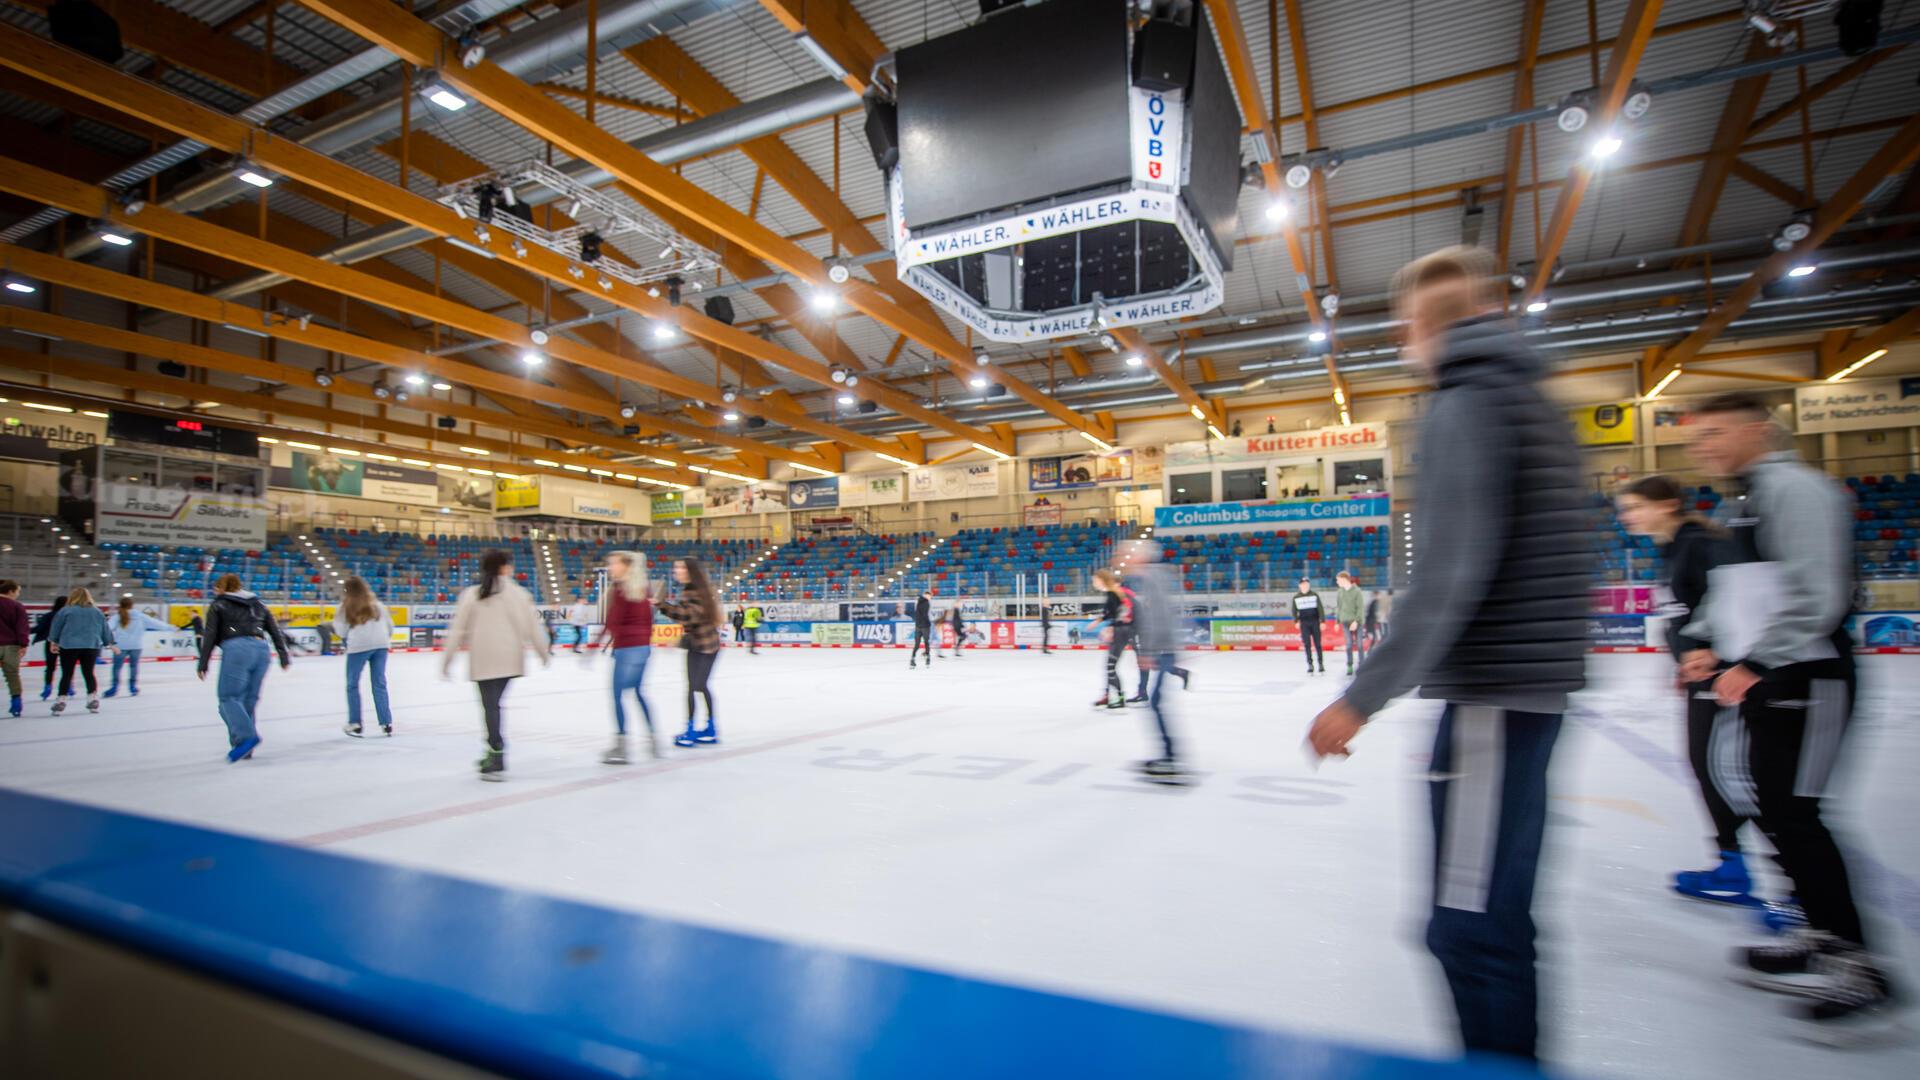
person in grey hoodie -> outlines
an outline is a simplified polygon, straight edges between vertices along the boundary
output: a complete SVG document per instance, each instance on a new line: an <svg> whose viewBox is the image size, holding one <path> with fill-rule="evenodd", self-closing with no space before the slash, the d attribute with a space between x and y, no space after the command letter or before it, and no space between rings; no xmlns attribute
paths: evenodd
<svg viewBox="0 0 1920 1080"><path fill-rule="evenodd" d="M1796 1011L1802 1034L1814 1041L1843 1046L1876 1036L1899 1024L1897 999L1881 961L1870 952L1845 860L1821 813L1851 720L1857 690L1853 640L1845 625L1853 599L1853 506L1844 489L1782 447L1784 433L1760 397L1732 392L1705 401L1692 410L1688 430L1691 453L1709 474L1745 481L1745 495L1721 504L1721 522L1730 534L1728 559L1708 573L1706 594L1683 633L1704 645L1682 656L1682 674L1690 683L1710 680L1717 703L1738 710L1744 736L1722 748L1744 747L1744 755L1726 754L1708 764L1716 784L1733 809L1753 814L1774 847L1804 911L1807 927L1773 944L1739 950L1733 957L1748 983L1811 998Z"/></svg>
<svg viewBox="0 0 1920 1080"><path fill-rule="evenodd" d="M1173 601L1173 589L1168 568L1161 561L1160 545L1148 540L1134 543L1128 556L1126 582L1133 599L1133 629L1137 660L1144 674L1154 674L1149 698L1162 748L1162 756L1140 763L1139 769L1150 778L1174 778L1182 773L1163 690L1169 676L1181 677L1184 683L1188 674L1174 663L1178 642L1178 614Z"/></svg>
<svg viewBox="0 0 1920 1080"><path fill-rule="evenodd" d="M1425 417L1420 460L1446 464L1423 471L1417 490L1414 583L1397 607L1398 628L1359 670L1343 696L1314 718L1308 741L1316 754L1344 756L1365 722L1395 697L1419 685L1421 696L1444 701L1431 762L1431 808L1436 843L1433 899L1426 941L1446 973L1466 1050L1532 1060L1537 1054L1537 998L1532 897L1548 804L1547 769L1570 692L1583 687L1592 546L1579 458L1565 414L1541 392L1542 364L1504 318L1492 258L1479 248L1449 248L1415 260L1394 279L1395 308L1406 324L1405 352L1437 383Z"/></svg>
<svg viewBox="0 0 1920 1080"><path fill-rule="evenodd" d="M67 697L71 695L75 668L80 669L89 697L87 711L98 712L100 703L95 667L101 650L112 646L113 638L104 615L100 612L88 589L76 586L69 595L67 604L54 616L48 631L49 652L58 655L61 669L59 696L52 707L52 712L57 715L65 711Z"/></svg>

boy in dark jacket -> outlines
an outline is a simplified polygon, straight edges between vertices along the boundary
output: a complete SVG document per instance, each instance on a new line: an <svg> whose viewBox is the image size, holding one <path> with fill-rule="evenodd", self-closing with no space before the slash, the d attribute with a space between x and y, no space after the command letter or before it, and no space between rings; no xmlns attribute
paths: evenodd
<svg viewBox="0 0 1920 1080"><path fill-rule="evenodd" d="M1435 890L1426 940L1448 977L1466 1050L1534 1059L1537 1045L1537 1000L1532 897L1548 804L1547 769L1570 692L1583 687L1591 548L1579 456L1563 412L1539 388L1544 366L1504 318L1492 260L1483 249L1456 247L1417 259L1394 280L1395 307L1407 324L1405 350L1436 382L1422 435L1421 460L1448 464L1423 473L1416 497L1418 568L1397 616L1400 627L1356 673L1344 696L1317 715L1308 740L1317 754L1346 756L1351 738L1390 700L1418 685L1421 696L1445 701L1430 766L1436 847Z"/></svg>

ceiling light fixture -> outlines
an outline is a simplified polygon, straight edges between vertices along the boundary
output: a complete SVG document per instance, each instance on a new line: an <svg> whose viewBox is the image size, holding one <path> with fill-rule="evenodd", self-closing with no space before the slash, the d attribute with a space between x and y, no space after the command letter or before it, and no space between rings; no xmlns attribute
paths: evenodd
<svg viewBox="0 0 1920 1080"><path fill-rule="evenodd" d="M1537 299L1528 303L1525 309L1528 314L1539 314L1545 312L1549 306L1549 302L1544 299Z"/></svg>
<svg viewBox="0 0 1920 1080"><path fill-rule="evenodd" d="M529 350L530 351L523 352L520 358L524 366L531 367L540 367L545 361L544 356L538 352Z"/></svg>
<svg viewBox="0 0 1920 1080"><path fill-rule="evenodd" d="M1597 137L1589 147L1589 155L1596 160L1605 160L1610 158L1622 148L1624 142L1617 135L1609 134Z"/></svg>
<svg viewBox="0 0 1920 1080"><path fill-rule="evenodd" d="M1003 452L993 447L975 442L971 444L975 449L992 455L1001 460L1011 460L1011 455Z"/></svg>
<svg viewBox="0 0 1920 1080"><path fill-rule="evenodd" d="M242 166L234 172L235 178L253 187L264 189L272 186L275 182L273 178L250 167Z"/></svg>
<svg viewBox="0 0 1920 1080"><path fill-rule="evenodd" d="M428 101L447 111L458 111L466 107L469 103L466 99L444 84L436 82L427 85L422 92Z"/></svg>
<svg viewBox="0 0 1920 1080"><path fill-rule="evenodd" d="M5 288L9 291L21 294L32 294L38 291L36 286L23 280L12 279L5 282Z"/></svg>
<svg viewBox="0 0 1920 1080"><path fill-rule="evenodd" d="M1082 430L1077 433L1104 453L1111 453L1115 449L1113 445L1090 432Z"/></svg>
<svg viewBox="0 0 1920 1080"><path fill-rule="evenodd" d="M1816 272L1818 268L1817 264L1810 263L1797 265L1787 271L1787 277L1794 278L1801 278L1809 276Z"/></svg>
<svg viewBox="0 0 1920 1080"><path fill-rule="evenodd" d="M1828 377L1826 381L1831 382L1837 382L1843 380L1864 367L1887 355L1887 350L1883 348L1875 350L1843 369Z"/></svg>

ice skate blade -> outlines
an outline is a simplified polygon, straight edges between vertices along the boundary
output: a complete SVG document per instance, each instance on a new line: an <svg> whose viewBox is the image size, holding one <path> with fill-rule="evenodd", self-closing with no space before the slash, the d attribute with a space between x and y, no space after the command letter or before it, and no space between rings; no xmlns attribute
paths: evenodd
<svg viewBox="0 0 1920 1080"><path fill-rule="evenodd" d="M1823 976L1809 974L1795 975L1771 975L1750 970L1735 970L1731 975L1732 981L1740 985L1789 997L1819 998L1831 984L1830 980Z"/></svg>
<svg viewBox="0 0 1920 1080"><path fill-rule="evenodd" d="M1798 1040L1835 1049L1863 1049L1884 1047L1910 1041L1914 1034L1904 1015L1905 1005L1896 1001L1885 1006L1841 1020L1831 1021L1796 1020L1791 1029L1792 1036Z"/></svg>
<svg viewBox="0 0 1920 1080"><path fill-rule="evenodd" d="M1682 891L1676 886L1669 885L1669 890L1675 897L1704 905L1748 911L1759 910L1765 906L1765 901L1747 894L1743 898L1738 896L1719 897Z"/></svg>

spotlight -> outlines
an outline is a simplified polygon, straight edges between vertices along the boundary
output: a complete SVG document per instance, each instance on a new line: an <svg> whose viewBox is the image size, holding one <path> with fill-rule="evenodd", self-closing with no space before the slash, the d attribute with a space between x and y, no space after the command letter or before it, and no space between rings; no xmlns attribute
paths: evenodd
<svg viewBox="0 0 1920 1080"><path fill-rule="evenodd" d="M989 353L984 349L975 351L974 358L977 364L981 366L991 366L992 359Z"/></svg>
<svg viewBox="0 0 1920 1080"><path fill-rule="evenodd" d="M481 224L488 224L493 221L496 210L501 203L499 188L491 184L484 184L478 190L476 195L478 208L476 218Z"/></svg>
<svg viewBox="0 0 1920 1080"><path fill-rule="evenodd" d="M549 343L550 339L550 334L545 329L534 329L530 331L530 339L534 344L543 346Z"/></svg>
<svg viewBox="0 0 1920 1080"><path fill-rule="evenodd" d="M1515 272L1509 275L1509 283L1512 288L1517 289L1524 289L1528 283L1528 279L1526 274Z"/></svg>
<svg viewBox="0 0 1920 1080"><path fill-rule="evenodd" d="M1609 134L1598 137L1594 140L1589 149L1590 156L1597 160L1604 160L1611 157L1620 150L1623 144L1621 139L1616 135Z"/></svg>
<svg viewBox="0 0 1920 1080"><path fill-rule="evenodd" d="M1631 121L1636 121L1643 117L1650 109L1652 102L1652 95L1636 81L1632 87L1629 96L1622 105L1622 116Z"/></svg>
<svg viewBox="0 0 1920 1080"><path fill-rule="evenodd" d="M528 367L537 367L541 365L545 362L544 356L537 352L529 350L523 353L520 358L522 363Z"/></svg>
<svg viewBox="0 0 1920 1080"><path fill-rule="evenodd" d="M436 82L428 84L422 91L428 101L447 111L458 111L466 107L469 103L465 98L444 84Z"/></svg>
<svg viewBox="0 0 1920 1080"><path fill-rule="evenodd" d="M1290 215L1290 207L1288 202L1283 198L1276 197L1269 202L1265 209L1265 216L1269 221L1278 222L1285 221Z"/></svg>
<svg viewBox="0 0 1920 1080"><path fill-rule="evenodd" d="M851 388L857 386L860 380L857 374L849 372L845 384L846 387Z"/></svg>
<svg viewBox="0 0 1920 1080"><path fill-rule="evenodd" d="M1526 305L1525 311L1530 314L1540 314L1544 312L1548 309L1549 303L1546 299L1536 299Z"/></svg>
<svg viewBox="0 0 1920 1080"><path fill-rule="evenodd" d="M1585 127L1589 118L1589 111L1581 100L1570 97L1564 101L1556 119L1556 124L1561 131L1571 134L1579 131Z"/></svg>
<svg viewBox="0 0 1920 1080"><path fill-rule="evenodd" d="M855 404L857 399L852 394L841 394L836 399L838 403L843 406L849 406Z"/></svg>
<svg viewBox="0 0 1920 1080"><path fill-rule="evenodd" d="M37 292L37 286L25 281L17 279L8 279L5 284L5 288L9 291L21 294L32 294Z"/></svg>
<svg viewBox="0 0 1920 1080"><path fill-rule="evenodd" d="M1116 339L1110 334L1102 334L1099 339L1104 348L1112 349L1117 348Z"/></svg>
<svg viewBox="0 0 1920 1080"><path fill-rule="evenodd" d="M371 389L376 398L384 400L392 397L392 390L385 382L376 382Z"/></svg>
<svg viewBox="0 0 1920 1080"><path fill-rule="evenodd" d="M1133 354L1126 357L1124 363L1131 368L1136 368L1144 365L1144 357L1138 354Z"/></svg>
<svg viewBox="0 0 1920 1080"><path fill-rule="evenodd" d="M844 284L851 278L851 267L844 258L832 258L824 261L828 280L836 285Z"/></svg>
<svg viewBox="0 0 1920 1080"><path fill-rule="evenodd" d="M814 292L810 299L810 305L815 312L822 314L832 313L838 306L838 298L833 292L822 289Z"/></svg>
<svg viewBox="0 0 1920 1080"><path fill-rule="evenodd" d="M437 381L432 384L432 389L438 391L450 391L454 389L453 384L442 381Z"/></svg>
<svg viewBox="0 0 1920 1080"><path fill-rule="evenodd" d="M512 249L516 257L523 258L527 257L527 250L524 244L518 238L514 238L511 242Z"/></svg>
<svg viewBox="0 0 1920 1080"><path fill-rule="evenodd" d="M831 381L837 384L842 384L846 382L849 374L845 369L837 367L831 369L830 374Z"/></svg>
<svg viewBox="0 0 1920 1080"><path fill-rule="evenodd" d="M723 414L723 421L727 423L735 423L740 419L740 415L737 411L729 410Z"/></svg>
<svg viewBox="0 0 1920 1080"><path fill-rule="evenodd" d="M459 57L463 68L472 69L484 61L486 54L485 47L477 42L464 47L460 52Z"/></svg>
<svg viewBox="0 0 1920 1080"><path fill-rule="evenodd" d="M422 375L418 373L409 373L404 376L404 381L411 386L421 386L426 384L426 378Z"/></svg>
<svg viewBox="0 0 1920 1080"><path fill-rule="evenodd" d="M654 325L652 335L657 341L665 341L673 339L676 333L674 327L670 324L662 322Z"/></svg>
<svg viewBox="0 0 1920 1080"><path fill-rule="evenodd" d="M1324 343L1327 339L1327 335L1325 331L1319 330L1313 330L1308 336L1309 342L1316 343Z"/></svg>
<svg viewBox="0 0 1920 1080"><path fill-rule="evenodd" d="M988 385L988 380L980 376L976 376L969 380L969 385L977 389L984 388Z"/></svg>
<svg viewBox="0 0 1920 1080"><path fill-rule="evenodd" d="M602 237L596 232L588 232L580 237L579 243L580 257L581 261L590 264L597 262L602 256Z"/></svg>
<svg viewBox="0 0 1920 1080"><path fill-rule="evenodd" d="M870 414L875 412L879 409L877 403L871 400L860 400L857 406L857 411L863 414Z"/></svg>
<svg viewBox="0 0 1920 1080"><path fill-rule="evenodd" d="M314 374L315 383L319 386L324 387L328 387L332 385L334 381L334 377L329 373L323 370L316 370Z"/></svg>
<svg viewBox="0 0 1920 1080"><path fill-rule="evenodd" d="M738 396L737 391L729 387L724 389L721 396L724 403L730 404L736 401Z"/></svg>
<svg viewBox="0 0 1920 1080"><path fill-rule="evenodd" d="M1800 264L1787 271L1787 276L1791 278L1803 278L1811 275L1816 272L1818 268L1817 264Z"/></svg>
<svg viewBox="0 0 1920 1080"><path fill-rule="evenodd" d="M603 275L597 278L597 283L602 290L610 292L613 287L613 281L608 277Z"/></svg>
<svg viewBox="0 0 1920 1080"><path fill-rule="evenodd" d="M311 313L307 313L301 315L295 320L299 329L302 331L309 329L312 317Z"/></svg>
<svg viewBox="0 0 1920 1080"><path fill-rule="evenodd" d="M1286 170L1284 178L1286 184L1289 188L1298 189L1306 187L1311 182L1312 172L1310 167L1303 163L1296 163Z"/></svg>
<svg viewBox="0 0 1920 1080"><path fill-rule="evenodd" d="M636 406L630 404L623 404L619 410L620 417L629 419L635 416L637 412Z"/></svg>
<svg viewBox="0 0 1920 1080"><path fill-rule="evenodd" d="M1320 305L1324 315L1331 318L1337 314L1340 304L1340 297L1338 293L1330 291L1323 294L1320 299Z"/></svg>
<svg viewBox="0 0 1920 1080"><path fill-rule="evenodd" d="M405 402L409 400L411 395L405 388L395 388L393 392L393 399L397 402Z"/></svg>
<svg viewBox="0 0 1920 1080"><path fill-rule="evenodd" d="M1811 233L1811 216L1805 213L1797 214L1781 227L1780 234L1791 244L1796 244L1806 239Z"/></svg>

